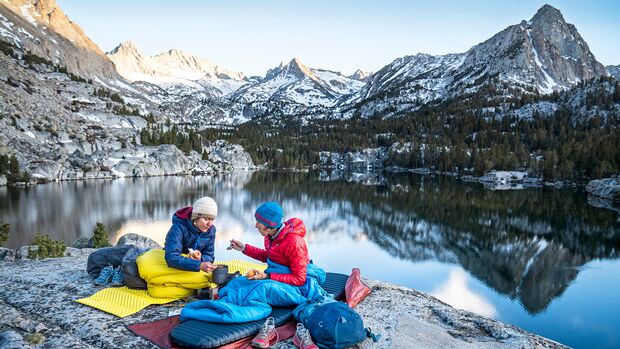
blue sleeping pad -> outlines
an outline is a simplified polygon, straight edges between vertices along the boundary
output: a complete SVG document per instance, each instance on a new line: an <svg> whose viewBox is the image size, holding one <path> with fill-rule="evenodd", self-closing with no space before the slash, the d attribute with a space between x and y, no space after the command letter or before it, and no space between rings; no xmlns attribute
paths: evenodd
<svg viewBox="0 0 620 349"><path fill-rule="evenodd" d="M215 348L235 341L247 337L256 335L260 330L265 319L242 323L215 323L197 320L188 320L178 325L171 331L170 335L172 342L181 346L189 348ZM349 275L334 273L326 273L326 281L322 286L324 290L331 294L334 294L336 300L344 300L345 292L344 288ZM273 311L269 316L274 318L277 327L289 321L293 318L293 313L294 307L273 307Z"/></svg>

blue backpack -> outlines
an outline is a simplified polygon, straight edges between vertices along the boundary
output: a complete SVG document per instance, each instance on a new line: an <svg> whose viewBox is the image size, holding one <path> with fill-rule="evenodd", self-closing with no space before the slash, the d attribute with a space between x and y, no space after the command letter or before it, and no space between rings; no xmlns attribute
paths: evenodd
<svg viewBox="0 0 620 349"><path fill-rule="evenodd" d="M304 321L304 325L308 330L315 343L321 348L334 348L338 349L352 346L362 341L366 338L367 334L360 315L343 302L331 302L322 305L315 309Z"/></svg>

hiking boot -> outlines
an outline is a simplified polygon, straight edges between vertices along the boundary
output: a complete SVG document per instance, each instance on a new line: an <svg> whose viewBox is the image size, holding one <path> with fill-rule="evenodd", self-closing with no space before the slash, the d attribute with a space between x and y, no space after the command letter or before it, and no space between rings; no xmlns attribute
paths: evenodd
<svg viewBox="0 0 620 349"><path fill-rule="evenodd" d="M111 282L111 286L118 287L118 286L122 286L124 285L123 278L123 274L122 267L120 266L116 268L115 267L113 274Z"/></svg>
<svg viewBox="0 0 620 349"><path fill-rule="evenodd" d="M278 340L278 336L277 332L275 328L275 321L273 317L269 317L262 326L260 331L254 338L251 343L252 347L259 348L266 348L270 347L272 339L276 339L274 345Z"/></svg>
<svg viewBox="0 0 620 349"><path fill-rule="evenodd" d="M114 268L110 265L103 268L102 269L98 277L93 281L95 285L100 286L106 284L111 280L114 273Z"/></svg>
<svg viewBox="0 0 620 349"><path fill-rule="evenodd" d="M295 334L293 338L293 344L297 347L301 349L319 349L317 345L312 341L309 331L306 329L302 323L298 323Z"/></svg>

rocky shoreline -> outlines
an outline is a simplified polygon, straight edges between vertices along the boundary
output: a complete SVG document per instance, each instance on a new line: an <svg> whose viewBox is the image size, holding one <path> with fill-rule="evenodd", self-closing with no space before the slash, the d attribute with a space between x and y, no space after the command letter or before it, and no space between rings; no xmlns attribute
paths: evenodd
<svg viewBox="0 0 620 349"><path fill-rule="evenodd" d="M184 300L161 306L154 305L123 319L77 303L74 300L92 295L100 289L93 285L86 271L86 260L93 249L66 248L65 257L39 260L26 259L27 246L16 250L2 249L0 261L0 348L157 348L153 344L129 332L124 326L135 323L163 319L186 304ZM565 346L510 325L465 311L456 309L429 295L407 288L375 280L366 280L373 291L356 309L364 319L365 325L381 336L377 343L368 338L358 347L365 348L566 348ZM294 348L290 340L278 344L278 348Z"/></svg>

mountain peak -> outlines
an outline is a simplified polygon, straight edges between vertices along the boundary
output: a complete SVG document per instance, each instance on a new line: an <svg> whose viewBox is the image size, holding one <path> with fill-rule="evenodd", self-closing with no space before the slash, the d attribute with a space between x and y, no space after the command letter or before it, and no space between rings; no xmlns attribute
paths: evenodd
<svg viewBox="0 0 620 349"><path fill-rule="evenodd" d="M349 78L360 81L364 82L368 81L368 78L371 74L371 72L368 72L361 69L357 69L353 74L349 76Z"/></svg>
<svg viewBox="0 0 620 349"><path fill-rule="evenodd" d="M295 76L299 78L306 76L312 79L316 79L313 72L306 66L297 58L293 58L283 69L286 73L286 74L290 74Z"/></svg>
<svg viewBox="0 0 620 349"><path fill-rule="evenodd" d="M139 56L140 52L135 42L129 40L121 43L109 52L106 54L123 54L128 55L126 54L132 55Z"/></svg>
<svg viewBox="0 0 620 349"><path fill-rule="evenodd" d="M182 51L179 49L173 48L166 52L168 55L175 56L186 56L186 54Z"/></svg>
<svg viewBox="0 0 620 349"><path fill-rule="evenodd" d="M277 75L292 75L298 79L302 79L305 77L309 77L310 79L317 80L315 75L312 70L303 64L300 59L296 57L287 62L283 60L279 65L279 66L268 70L265 79L269 79L274 77Z"/></svg>
<svg viewBox="0 0 620 349"><path fill-rule="evenodd" d="M565 22L564 18L561 12L556 8L550 5L546 4L542 6L532 18L530 23L540 23L540 22L544 23Z"/></svg>

